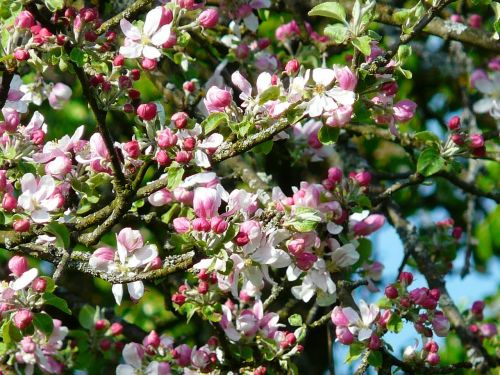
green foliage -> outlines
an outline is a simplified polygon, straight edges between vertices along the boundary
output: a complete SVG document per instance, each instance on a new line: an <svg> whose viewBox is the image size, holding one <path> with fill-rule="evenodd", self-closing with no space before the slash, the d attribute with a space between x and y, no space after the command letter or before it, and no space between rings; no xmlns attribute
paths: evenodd
<svg viewBox="0 0 500 375"><path fill-rule="evenodd" d="M321 16L331 18L346 23L346 13L344 7L340 3L336 2L326 2L320 4L316 6L311 10L309 11L308 16Z"/></svg>
<svg viewBox="0 0 500 375"><path fill-rule="evenodd" d="M437 173L445 167L446 163L445 159L441 156L436 148L431 147L424 150L420 155L418 159L417 166L417 171L423 175L427 177Z"/></svg>

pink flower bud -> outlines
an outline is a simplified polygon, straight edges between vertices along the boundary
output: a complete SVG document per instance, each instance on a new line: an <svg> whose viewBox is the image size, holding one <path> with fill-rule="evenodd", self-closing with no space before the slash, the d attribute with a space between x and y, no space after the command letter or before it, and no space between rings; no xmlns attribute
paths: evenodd
<svg viewBox="0 0 500 375"><path fill-rule="evenodd" d="M172 295L172 302L180 306L181 306L185 303L186 299L186 296L178 293L176 293Z"/></svg>
<svg viewBox="0 0 500 375"><path fill-rule="evenodd" d="M137 159L139 157L140 153L140 148L139 144L135 139L124 144L124 150L130 158L135 159Z"/></svg>
<svg viewBox="0 0 500 375"><path fill-rule="evenodd" d="M471 14L468 21L470 27L478 29L482 27L482 17L478 14Z"/></svg>
<svg viewBox="0 0 500 375"><path fill-rule="evenodd" d="M175 160L179 163L182 164L186 164L190 162L193 156L191 152L183 150L176 152Z"/></svg>
<svg viewBox="0 0 500 375"><path fill-rule="evenodd" d="M232 95L229 91L220 89L216 86L212 86L207 92L204 102L208 112L210 113L215 112L222 112L231 104L232 100Z"/></svg>
<svg viewBox="0 0 500 375"><path fill-rule="evenodd" d="M163 150L159 150L156 155L156 160L160 166L168 166L171 164L171 160L167 153Z"/></svg>
<svg viewBox="0 0 500 375"><path fill-rule="evenodd" d="M109 323L107 320L103 319L100 319L96 321L94 326L97 331L101 331L107 328Z"/></svg>
<svg viewBox="0 0 500 375"><path fill-rule="evenodd" d="M219 20L219 15L217 10L213 8L211 8L204 10L198 17L198 21L201 26L205 28L214 28L217 24Z"/></svg>
<svg viewBox="0 0 500 375"><path fill-rule="evenodd" d="M175 189L173 193L176 200L187 205L192 205L194 196L194 192L181 187L179 187Z"/></svg>
<svg viewBox="0 0 500 375"><path fill-rule="evenodd" d="M56 177L63 177L72 170L72 162L67 156L63 155L64 156L58 156L51 161L45 165L45 172L49 175Z"/></svg>
<svg viewBox="0 0 500 375"><path fill-rule="evenodd" d="M334 127L342 127L350 122L353 112L353 106L341 106L333 110L325 113L327 117L325 122L327 126Z"/></svg>
<svg viewBox="0 0 500 375"><path fill-rule="evenodd" d="M359 172L350 172L349 177L356 181L359 185L364 187L370 185L372 178L370 172L366 171L363 171Z"/></svg>
<svg viewBox="0 0 500 375"><path fill-rule="evenodd" d="M459 146L464 144L464 140L462 135L460 134L454 134L451 136L451 140L457 145L459 145Z"/></svg>
<svg viewBox="0 0 500 375"><path fill-rule="evenodd" d="M336 326L336 336L339 341L343 344L345 345L349 345L353 343L354 341L354 337L347 327L340 326Z"/></svg>
<svg viewBox="0 0 500 375"><path fill-rule="evenodd" d="M395 82L386 82L382 84L380 88L383 93L388 96L393 96L397 93L398 89L399 88L397 83Z"/></svg>
<svg viewBox="0 0 500 375"><path fill-rule="evenodd" d="M19 61L25 61L29 59L30 55L29 51L25 50L26 49L18 48L14 53L14 58Z"/></svg>
<svg viewBox="0 0 500 375"><path fill-rule="evenodd" d="M125 59L123 55L118 55L114 57L113 62L113 66L118 67L120 67L124 65L124 63Z"/></svg>
<svg viewBox="0 0 500 375"><path fill-rule="evenodd" d="M0 191L4 191L6 189L7 183L7 171L5 170L0 170Z"/></svg>
<svg viewBox="0 0 500 375"><path fill-rule="evenodd" d="M47 286L47 282L46 279L42 278L38 277L40 278L37 278L33 281L31 286L32 290L38 293L42 293L45 292Z"/></svg>
<svg viewBox="0 0 500 375"><path fill-rule="evenodd" d="M481 335L487 338L489 338L494 337L497 333L497 327L492 323L484 323L486 324L482 324L479 328Z"/></svg>
<svg viewBox="0 0 500 375"><path fill-rule="evenodd" d="M342 171L340 168L336 167L332 167L328 169L328 180L336 184L342 181L343 175Z"/></svg>
<svg viewBox="0 0 500 375"><path fill-rule="evenodd" d="M488 64L488 68L492 70L493 71L499 71L500 69L500 57L496 57L491 60L490 60Z"/></svg>
<svg viewBox="0 0 500 375"><path fill-rule="evenodd" d="M238 45L235 51L235 53L236 57L240 60L244 60L248 58L250 51L249 45L242 43Z"/></svg>
<svg viewBox="0 0 500 375"><path fill-rule="evenodd" d="M204 281L200 281L200 282L197 289L200 294L202 294L202 295L207 293L209 289L209 285L208 282Z"/></svg>
<svg viewBox="0 0 500 375"><path fill-rule="evenodd" d="M58 110L63 108L63 107L70 98L72 94L72 91L70 87L62 83L56 83L52 89L50 93L48 98L50 106L54 109Z"/></svg>
<svg viewBox="0 0 500 375"><path fill-rule="evenodd" d="M3 198L2 203L2 208L7 212L11 212L15 210L17 206L17 201L15 197L11 194L10 193L6 193Z"/></svg>
<svg viewBox="0 0 500 375"><path fill-rule="evenodd" d="M184 81L183 88L184 90L189 93L193 93L195 91L196 87L195 83L192 81L186 81L185 83Z"/></svg>
<svg viewBox="0 0 500 375"><path fill-rule="evenodd" d="M36 344L32 339L31 337L27 336L26 336L20 342L22 350L26 353L31 354L35 353L36 349Z"/></svg>
<svg viewBox="0 0 500 375"><path fill-rule="evenodd" d="M335 77L339 86L343 89L345 90L354 91L356 87L357 83L357 78L353 72L347 67L342 67L344 68L335 68Z"/></svg>
<svg viewBox="0 0 500 375"><path fill-rule="evenodd" d="M381 341L379 337L375 334L372 334L370 338L368 346L370 350L377 350L379 349L381 345Z"/></svg>
<svg viewBox="0 0 500 375"><path fill-rule="evenodd" d="M392 285L388 285L385 289L385 294L389 299L393 299L397 298L399 294L398 293L397 289Z"/></svg>
<svg viewBox="0 0 500 375"><path fill-rule="evenodd" d="M114 323L110 325L110 331L113 336L117 336L120 335L123 331L123 325L117 322Z"/></svg>
<svg viewBox="0 0 500 375"><path fill-rule="evenodd" d="M161 341L160 336L153 330L145 337L143 341L143 345L147 347L150 346L154 347L152 348L156 348L160 345Z"/></svg>
<svg viewBox="0 0 500 375"><path fill-rule="evenodd" d="M400 101L394 105L393 110L393 114L396 121L401 122L405 122L410 120L414 117L417 106L413 101L406 99Z"/></svg>
<svg viewBox="0 0 500 375"><path fill-rule="evenodd" d="M29 326L31 323L33 319L33 315L31 311L24 309L16 312L13 318L14 325L18 328L22 330Z"/></svg>
<svg viewBox="0 0 500 375"><path fill-rule="evenodd" d="M169 148L175 146L177 143L178 139L177 135L173 133L170 129L166 128L158 133L157 136L157 142L159 147L164 148Z"/></svg>
<svg viewBox="0 0 500 375"><path fill-rule="evenodd" d="M459 23L463 23L464 20L463 19L461 15L457 14L453 14L450 16L450 20L453 22Z"/></svg>
<svg viewBox="0 0 500 375"><path fill-rule="evenodd" d="M156 116L157 112L157 108L155 104L153 103L146 103L139 105L136 112L137 114L142 120L147 121L153 120Z"/></svg>
<svg viewBox="0 0 500 375"><path fill-rule="evenodd" d="M448 122L448 126L449 130L454 131L459 129L461 121L459 116L452 116Z"/></svg>
<svg viewBox="0 0 500 375"><path fill-rule="evenodd" d="M187 137L189 138L185 138L183 142L183 146L184 150L189 151L195 150L194 149L196 145L196 139L193 137Z"/></svg>
<svg viewBox="0 0 500 375"><path fill-rule="evenodd" d="M162 189L152 194L148 197L148 200L151 205L156 207L160 207L165 205L169 203L173 200L172 193L166 189Z"/></svg>
<svg viewBox="0 0 500 375"><path fill-rule="evenodd" d="M178 112L174 114L173 114L171 118L171 120L174 125L177 129L183 129L187 126L189 117L187 113L183 112Z"/></svg>
<svg viewBox="0 0 500 375"><path fill-rule="evenodd" d="M288 61L285 67L285 70L286 74L290 75L294 75L297 74L300 68L300 64L297 59L292 59Z"/></svg>
<svg viewBox="0 0 500 375"><path fill-rule="evenodd" d="M195 218L192 222L193 230L200 232L206 232L210 231L210 223L207 219L203 218Z"/></svg>
<svg viewBox="0 0 500 375"><path fill-rule="evenodd" d="M29 220L25 219L18 219L13 222L13 229L17 232L22 233L20 232L25 232L29 231L30 227L30 223Z"/></svg>
<svg viewBox="0 0 500 375"><path fill-rule="evenodd" d="M446 317L442 314L436 314L434 318L431 323L434 331L436 335L441 337L445 337L448 335L450 327L450 323Z"/></svg>
<svg viewBox="0 0 500 375"><path fill-rule="evenodd" d="M151 71L156 69L157 65L157 60L153 59L145 58L143 58L141 62L141 65L144 70Z"/></svg>
<svg viewBox="0 0 500 375"><path fill-rule="evenodd" d="M427 342L426 343L424 346L424 350L429 352L436 353L438 352L439 348L439 346L435 341L431 340Z"/></svg>
<svg viewBox="0 0 500 375"><path fill-rule="evenodd" d="M482 135L480 134L471 134L469 139L470 141L470 147L476 149L476 148L480 148L484 146L484 139Z"/></svg>
<svg viewBox="0 0 500 375"><path fill-rule="evenodd" d="M379 320L379 324L384 327L386 327L386 326L392 315L392 314L391 310L385 310L380 316Z"/></svg>
<svg viewBox="0 0 500 375"><path fill-rule="evenodd" d="M193 207L196 215L201 218L210 218L216 216L219 208L221 204L221 197L217 190L211 188L199 187L194 191Z"/></svg>
<svg viewBox="0 0 500 375"><path fill-rule="evenodd" d="M42 145L44 142L45 134L43 130L41 129L36 129L31 133L30 138L34 145Z"/></svg>
<svg viewBox="0 0 500 375"><path fill-rule="evenodd" d="M305 248L305 240L302 238L296 238L288 242L287 247L288 250L292 255L297 256L303 252L304 252Z"/></svg>
<svg viewBox="0 0 500 375"><path fill-rule="evenodd" d="M409 272L401 272L401 273L399 276L399 280L403 285L408 286L412 284L413 280L413 274Z"/></svg>
<svg viewBox="0 0 500 375"><path fill-rule="evenodd" d="M14 23L16 27L23 29L28 29L35 25L35 19L33 15L28 11L26 10L22 10L15 19Z"/></svg>
<svg viewBox="0 0 500 375"><path fill-rule="evenodd" d="M318 259L316 255L308 252L302 252L296 256L296 261L297 267L304 271L308 270L313 266L317 259Z"/></svg>
<svg viewBox="0 0 500 375"><path fill-rule="evenodd" d="M173 225L176 232L181 234L187 232L191 229L191 225L189 219L185 217L178 217L180 218L175 218L173 221Z"/></svg>
<svg viewBox="0 0 500 375"><path fill-rule="evenodd" d="M359 236L366 236L374 232L379 229L384 225L385 221L385 216L377 214L373 214L361 221L356 223L353 228L354 233Z"/></svg>
<svg viewBox="0 0 500 375"><path fill-rule="evenodd" d="M486 304L482 301L480 300L473 302L471 309L472 314L477 315L482 315L485 305Z"/></svg>
<svg viewBox="0 0 500 375"><path fill-rule="evenodd" d="M3 109L2 112L4 116L4 126L7 131L12 133L16 131L18 126L20 123L20 115L16 110L12 109Z"/></svg>
<svg viewBox="0 0 500 375"><path fill-rule="evenodd" d="M431 352L427 355L426 360L431 366L435 366L439 364L440 360L440 356L436 353Z"/></svg>
<svg viewBox="0 0 500 375"><path fill-rule="evenodd" d="M335 306L331 313L331 319L334 325L338 326L339 327L347 327L349 324L349 320L344 313L342 308L339 306Z"/></svg>
<svg viewBox="0 0 500 375"><path fill-rule="evenodd" d="M212 231L217 234L221 234L225 232L228 228L228 224L223 218L219 216L214 216L216 217L212 217L210 223Z"/></svg>
<svg viewBox="0 0 500 375"><path fill-rule="evenodd" d="M22 256L15 255L9 260L8 265L9 270L17 277L19 277L25 272L28 270L28 263L26 258Z"/></svg>
<svg viewBox="0 0 500 375"><path fill-rule="evenodd" d="M105 338L99 341L99 348L103 351L105 352L111 349L112 344L111 340Z"/></svg>
<svg viewBox="0 0 500 375"><path fill-rule="evenodd" d="M79 13L83 21L89 23L95 21L98 17L98 12L96 8L82 8Z"/></svg>

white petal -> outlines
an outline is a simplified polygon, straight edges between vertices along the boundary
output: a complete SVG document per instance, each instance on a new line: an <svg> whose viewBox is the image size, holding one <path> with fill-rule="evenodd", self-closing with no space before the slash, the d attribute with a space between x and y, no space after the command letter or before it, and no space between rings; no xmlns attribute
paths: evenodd
<svg viewBox="0 0 500 375"><path fill-rule="evenodd" d="M320 84L324 86L328 86L332 83L335 78L335 71L331 69L323 68L314 68L312 72L312 76L315 83Z"/></svg>
<svg viewBox="0 0 500 375"><path fill-rule="evenodd" d="M345 106L349 106L355 103L355 94L353 91L345 90L335 87L328 91L327 94L329 97L333 98L336 102L341 104Z"/></svg>
<svg viewBox="0 0 500 375"><path fill-rule="evenodd" d="M115 300L118 305L120 305L123 297L123 288L122 284L113 284L112 288L112 292L114 296Z"/></svg>
<svg viewBox="0 0 500 375"><path fill-rule="evenodd" d="M143 29L144 34L151 37L154 33L158 30L162 16L163 11L161 6L158 6L153 9L147 13Z"/></svg>
<svg viewBox="0 0 500 375"><path fill-rule="evenodd" d="M132 254L128 259L127 263L130 268L134 268L139 267L145 265L150 262L157 257L158 253L157 249L155 245L146 245L139 249L135 250Z"/></svg>
<svg viewBox="0 0 500 375"><path fill-rule="evenodd" d="M127 46L124 46L120 47L119 53L125 57L126 58L137 58L141 56L143 48L142 44L135 43L131 43Z"/></svg>
<svg viewBox="0 0 500 375"><path fill-rule="evenodd" d="M485 94L490 94L494 93L495 89L494 83L487 79L479 79L481 80L477 80L474 85L479 91Z"/></svg>
<svg viewBox="0 0 500 375"><path fill-rule="evenodd" d="M171 26L170 24L162 26L153 36L152 35L151 41L153 44L159 47L163 45L170 38L171 32Z"/></svg>
<svg viewBox="0 0 500 375"><path fill-rule="evenodd" d="M144 285L142 281L136 281L127 284L128 291L131 297L135 300L137 300L141 298L144 294Z"/></svg>
<svg viewBox="0 0 500 375"><path fill-rule="evenodd" d="M120 364L116 369L116 375L134 375L136 374L135 370L132 366L128 365Z"/></svg>
<svg viewBox="0 0 500 375"><path fill-rule="evenodd" d="M161 57L161 53L157 48L150 46L144 46L142 53L143 53L144 57L151 59L157 59L157 58Z"/></svg>
<svg viewBox="0 0 500 375"><path fill-rule="evenodd" d="M38 269L34 268L31 269L23 273L18 279L13 282L11 288L16 291L19 290L23 289L29 285L30 285L33 280L38 276Z"/></svg>
<svg viewBox="0 0 500 375"><path fill-rule="evenodd" d="M478 113L487 113L493 107L494 103L492 99L490 98L483 98L476 102L473 106L474 111Z"/></svg>
<svg viewBox="0 0 500 375"><path fill-rule="evenodd" d="M135 343L128 343L130 344L126 344L122 352L122 355L126 363L136 369L141 369L142 365L142 359L138 351L137 346L139 346L139 344Z"/></svg>
<svg viewBox="0 0 500 375"><path fill-rule="evenodd" d="M123 18L120 22L120 26L122 31L126 37L132 40L139 40L141 39L141 35L140 31L137 27L133 25L127 20Z"/></svg>
<svg viewBox="0 0 500 375"><path fill-rule="evenodd" d="M324 103L321 96L316 96L318 97L314 97L308 104L307 111L310 117L318 117L323 113Z"/></svg>
<svg viewBox="0 0 500 375"><path fill-rule="evenodd" d="M363 341L371 337L372 334L372 330L367 328L361 328L359 332L358 333L358 340Z"/></svg>
<svg viewBox="0 0 500 375"><path fill-rule="evenodd" d="M257 16L254 14L252 13L244 19L244 23L246 27L250 30L254 32L257 30L259 23Z"/></svg>
<svg viewBox="0 0 500 375"><path fill-rule="evenodd" d="M45 223L50 221L50 215L47 211L43 209L39 209L32 212L31 215L32 218L35 223Z"/></svg>
<svg viewBox="0 0 500 375"><path fill-rule="evenodd" d="M260 94L272 85L272 77L270 73L264 72L258 76L256 83L257 90L259 94Z"/></svg>
<svg viewBox="0 0 500 375"><path fill-rule="evenodd" d="M33 194L35 193L37 189L37 185L35 177L32 173L28 173L23 176L21 180L21 186L23 193L26 192Z"/></svg>

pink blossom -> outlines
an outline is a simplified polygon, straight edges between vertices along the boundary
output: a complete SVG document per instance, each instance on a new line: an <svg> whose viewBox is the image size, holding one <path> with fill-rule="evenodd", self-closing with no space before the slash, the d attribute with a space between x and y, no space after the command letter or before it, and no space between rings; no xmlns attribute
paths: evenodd
<svg viewBox="0 0 500 375"><path fill-rule="evenodd" d="M288 23L282 25L277 28L275 33L276 39L277 39L283 42L287 39L300 35L300 29L296 21L294 20L293 20Z"/></svg>
<svg viewBox="0 0 500 375"><path fill-rule="evenodd" d="M173 224L174 228L177 233L184 233L188 232L191 228L191 224L188 218L184 217L178 217L173 220Z"/></svg>
<svg viewBox="0 0 500 375"><path fill-rule="evenodd" d="M19 206L25 210L30 212L32 218L35 223L44 223L50 221L50 214L48 213L58 209L60 205L60 194L58 196L54 179L50 176L46 175L37 180L33 174L29 173L22 177L21 182L22 193L19 199Z"/></svg>
<svg viewBox="0 0 500 375"><path fill-rule="evenodd" d="M206 108L209 113L216 112L222 112L231 104L232 100L232 95L229 91L220 89L216 86L212 86L207 92L204 101Z"/></svg>
<svg viewBox="0 0 500 375"><path fill-rule="evenodd" d="M57 110L62 109L63 107L70 98L72 94L72 91L70 87L62 83L56 83L52 89L48 97L49 103L51 107Z"/></svg>
<svg viewBox="0 0 500 375"><path fill-rule="evenodd" d="M443 315L445 314L437 314L437 312L432 322L432 326L434 331L436 335L441 337L445 337L448 335L450 327L450 323L448 319Z"/></svg>
<svg viewBox="0 0 500 375"><path fill-rule="evenodd" d="M336 67L334 69L335 77L340 87L345 90L354 91L355 88L357 84L357 78L353 72L347 67L340 68Z"/></svg>
<svg viewBox="0 0 500 375"><path fill-rule="evenodd" d="M20 277L23 273L27 271L28 267L28 263L26 258L22 256L16 255L9 260L8 265L9 270L17 277Z"/></svg>
<svg viewBox="0 0 500 375"><path fill-rule="evenodd" d="M157 59L162 56L160 49L165 42L167 42L171 35L171 28L172 24L166 21L170 21L173 19L167 15L168 13L164 7L158 6L147 13L145 21L142 30L132 24L124 18L120 22L120 26L122 31L126 37L124 44L120 49L119 53L127 58L137 58L143 56L149 59Z"/></svg>
<svg viewBox="0 0 500 375"><path fill-rule="evenodd" d="M195 212L198 217L203 218L209 218L213 217L217 215L217 211L221 204L221 197L219 193L215 189L202 187L197 187L194 192L193 207Z"/></svg>
<svg viewBox="0 0 500 375"><path fill-rule="evenodd" d="M412 100L404 99L395 104L393 108L393 115L396 120L400 122L405 122L410 120L414 117L417 106Z"/></svg>
<svg viewBox="0 0 500 375"><path fill-rule="evenodd" d="M31 311L24 309L20 310L15 313L13 319L14 325L18 328L22 330L29 326L31 323L33 319L33 315Z"/></svg>
<svg viewBox="0 0 500 375"><path fill-rule="evenodd" d="M217 24L219 20L219 15L217 9L211 8L204 10L198 17L198 21L202 27L207 28L214 28Z"/></svg>

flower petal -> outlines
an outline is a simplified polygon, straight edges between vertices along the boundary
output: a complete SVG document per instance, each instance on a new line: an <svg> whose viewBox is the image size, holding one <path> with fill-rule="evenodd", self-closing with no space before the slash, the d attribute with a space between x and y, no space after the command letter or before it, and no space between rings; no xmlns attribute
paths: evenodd
<svg viewBox="0 0 500 375"><path fill-rule="evenodd" d="M121 284L113 284L112 288L112 292L114 296L115 300L118 305L120 305L123 297L123 285Z"/></svg>
<svg viewBox="0 0 500 375"><path fill-rule="evenodd" d="M144 57L151 59L157 59L157 58L161 57L161 53L157 48L150 46L144 46L142 53L143 53Z"/></svg>
<svg viewBox="0 0 500 375"><path fill-rule="evenodd" d="M141 298L144 294L144 285L142 281L136 281L127 284L128 292L132 299L137 300Z"/></svg>
<svg viewBox="0 0 500 375"><path fill-rule="evenodd" d="M312 72L312 76L315 83L320 84L324 86L328 86L332 83L335 78L335 71L331 69L325 68L314 68Z"/></svg>
<svg viewBox="0 0 500 375"><path fill-rule="evenodd" d="M16 280L12 283L11 288L12 289L16 291L23 289L29 285L30 285L33 280L38 276L38 269L34 268L31 269L25 272Z"/></svg>
<svg viewBox="0 0 500 375"><path fill-rule="evenodd" d="M141 35L140 31L137 27L133 25L127 20L123 18L120 22L120 26L122 31L126 37L132 40L139 40L141 39Z"/></svg>

